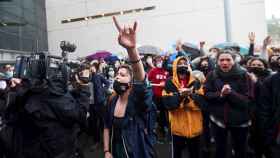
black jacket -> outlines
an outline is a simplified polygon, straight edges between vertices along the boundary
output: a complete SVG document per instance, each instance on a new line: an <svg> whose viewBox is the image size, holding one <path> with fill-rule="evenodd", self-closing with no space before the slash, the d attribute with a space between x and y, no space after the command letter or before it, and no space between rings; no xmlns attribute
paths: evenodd
<svg viewBox="0 0 280 158"><path fill-rule="evenodd" d="M1 117L5 110L5 105L6 107L5 103L6 103L5 99L6 95L6 91L4 90L0 90L0 117Z"/></svg>
<svg viewBox="0 0 280 158"><path fill-rule="evenodd" d="M255 118L257 110L258 109L260 108L258 107L260 102L262 98L261 97L262 86L265 79L271 75L270 71L267 70L263 73L265 74L259 75L257 77L258 79L254 86L254 100L252 101L252 105L254 108L253 107L252 112L253 116L252 116L255 120L256 116Z"/></svg>
<svg viewBox="0 0 280 158"><path fill-rule="evenodd" d="M253 84L251 80L246 71L242 69L238 66L234 66L236 70L230 74L226 76L220 75L218 68L212 72L210 72L207 78L205 85L205 96L207 100L208 104L208 109L211 115L212 115L217 119L222 122L227 126L238 126L244 124L250 120L249 112L251 107L250 101L253 94L252 90ZM228 84L232 87L232 92L228 96L220 97L220 93L222 89L224 84Z"/></svg>
<svg viewBox="0 0 280 158"><path fill-rule="evenodd" d="M278 131L278 127L276 127L280 125L280 73L278 72L279 73L273 75L269 77L263 82L262 87L260 93L260 97L258 105L257 114L257 118L259 121L263 136L266 145L268 145L274 143Z"/></svg>
<svg viewBox="0 0 280 158"><path fill-rule="evenodd" d="M40 91L35 92L29 90L24 93L20 93L20 89L10 93L16 93L14 98L15 102L9 106L5 115L5 126L0 133L0 144L4 146L5 153L7 158L13 157L22 158L57 158L55 157L67 158L73 156L75 153L77 141L77 136L81 126L85 126L86 122L86 118L87 108L89 104L89 91L87 87L80 87L82 88L72 94L68 92L63 95L54 95L47 89L43 89Z"/></svg>

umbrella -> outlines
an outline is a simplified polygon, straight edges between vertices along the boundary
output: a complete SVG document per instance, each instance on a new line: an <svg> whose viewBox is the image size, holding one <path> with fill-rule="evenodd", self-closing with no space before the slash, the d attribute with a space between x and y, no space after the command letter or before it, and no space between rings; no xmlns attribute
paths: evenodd
<svg viewBox="0 0 280 158"><path fill-rule="evenodd" d="M171 54L170 55L168 59L168 63L170 64L175 60L176 60L178 54L179 53L175 52Z"/></svg>
<svg viewBox="0 0 280 158"><path fill-rule="evenodd" d="M186 49L191 48L192 49L199 50L199 47L198 49L197 45L187 42L185 42L185 44L184 42L182 46L184 50L184 46L185 48Z"/></svg>
<svg viewBox="0 0 280 158"><path fill-rule="evenodd" d="M137 48L138 52L143 55L149 54L152 55L158 55L162 52L160 48L150 45L143 45L145 46L141 46Z"/></svg>
<svg viewBox="0 0 280 158"><path fill-rule="evenodd" d="M90 60L94 60L102 58L106 59L105 58L112 55L113 54L107 51L98 51L94 53L92 53L92 54L87 56L86 59Z"/></svg>
<svg viewBox="0 0 280 158"><path fill-rule="evenodd" d="M161 56L165 56L168 55L169 52L163 51L161 51L159 55Z"/></svg>
<svg viewBox="0 0 280 158"><path fill-rule="evenodd" d="M175 60L177 56L177 52L174 53L169 56L168 62L171 63Z"/></svg>
<svg viewBox="0 0 280 158"><path fill-rule="evenodd" d="M185 42L184 44L183 42L182 48L187 55L192 59L193 59L199 56L200 55L200 51L198 47L195 45L191 43Z"/></svg>
<svg viewBox="0 0 280 158"><path fill-rule="evenodd" d="M237 43L231 42L224 42L226 43L222 43L214 45L213 48L225 49L230 48L238 48L240 49L239 53L242 55L247 55L249 51L249 48L248 47Z"/></svg>
<svg viewBox="0 0 280 158"><path fill-rule="evenodd" d="M109 63L113 63L118 60L119 60L118 56L114 55L112 55L107 57L104 59L104 60Z"/></svg>

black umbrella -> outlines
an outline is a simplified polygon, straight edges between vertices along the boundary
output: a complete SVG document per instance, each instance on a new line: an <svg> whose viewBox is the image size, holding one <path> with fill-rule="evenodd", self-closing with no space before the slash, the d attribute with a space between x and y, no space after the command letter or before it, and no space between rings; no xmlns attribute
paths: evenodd
<svg viewBox="0 0 280 158"><path fill-rule="evenodd" d="M155 46L149 45L143 45L145 46L141 46L137 48L138 52L143 55L160 55L161 51L162 53L161 49Z"/></svg>

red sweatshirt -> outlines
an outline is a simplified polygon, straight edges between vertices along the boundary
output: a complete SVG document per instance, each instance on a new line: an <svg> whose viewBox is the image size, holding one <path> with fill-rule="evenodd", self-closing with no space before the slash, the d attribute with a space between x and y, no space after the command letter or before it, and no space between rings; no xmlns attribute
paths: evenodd
<svg viewBox="0 0 280 158"><path fill-rule="evenodd" d="M167 71L162 68L154 68L149 71L148 76L149 81L153 84L161 84L159 83L163 82L165 83L167 79L168 75L168 71ZM154 86L153 87L153 92L156 97L161 97L162 95L162 91L164 87Z"/></svg>

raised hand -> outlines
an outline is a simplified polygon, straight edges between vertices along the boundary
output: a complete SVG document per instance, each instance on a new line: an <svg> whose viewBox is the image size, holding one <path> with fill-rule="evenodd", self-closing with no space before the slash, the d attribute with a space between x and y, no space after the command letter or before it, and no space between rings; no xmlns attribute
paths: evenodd
<svg viewBox="0 0 280 158"><path fill-rule="evenodd" d="M133 27L127 26L121 27L119 23L116 18L117 17L113 17L113 20L116 27L119 33L118 40L119 44L125 48L128 49L135 49L136 47L136 34L137 26L137 22L134 22L134 23Z"/></svg>
<svg viewBox="0 0 280 158"><path fill-rule="evenodd" d="M272 37L271 36L267 36L264 40L263 43L263 47L266 47L272 43Z"/></svg>
<svg viewBox="0 0 280 158"><path fill-rule="evenodd" d="M118 41L120 45L127 49L129 61L130 61L132 66L134 77L135 80L138 81L144 81L145 77L145 73L143 65L139 54L136 48L136 38L137 22L134 22L134 23L133 27L125 26L122 28L116 18L117 17L113 17L113 20L116 27L119 32Z"/></svg>
<svg viewBox="0 0 280 158"><path fill-rule="evenodd" d="M250 32L248 36L250 43L253 44L255 43L255 33L254 32Z"/></svg>
<svg viewBox="0 0 280 158"><path fill-rule="evenodd" d="M177 40L179 41L176 41L176 50L178 51L182 51L183 50L182 47L183 44L182 44L181 40Z"/></svg>

